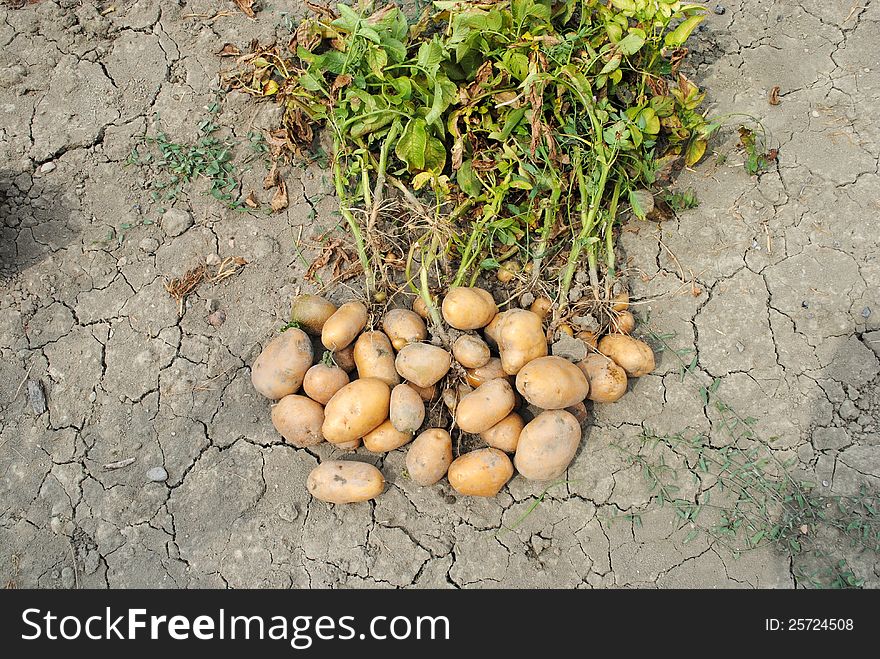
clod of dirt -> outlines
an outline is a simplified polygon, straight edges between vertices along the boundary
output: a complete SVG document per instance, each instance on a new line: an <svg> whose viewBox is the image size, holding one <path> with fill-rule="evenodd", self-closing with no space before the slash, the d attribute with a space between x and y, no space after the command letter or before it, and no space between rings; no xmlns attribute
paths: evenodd
<svg viewBox="0 0 880 659"><path fill-rule="evenodd" d="M34 413L38 416L46 412L47 408L45 393L42 385L39 380L32 379L28 379L26 384L27 390L27 397L30 405Z"/></svg>
<svg viewBox="0 0 880 659"><path fill-rule="evenodd" d="M226 313L222 310L217 310L209 315L206 320L212 327L217 328L221 327L226 319Z"/></svg>
<svg viewBox="0 0 880 659"><path fill-rule="evenodd" d="M139 244L139 249L144 252L148 254L152 254L156 252L159 246L159 242L154 238L147 237L141 240Z"/></svg>
<svg viewBox="0 0 880 659"><path fill-rule="evenodd" d="M551 345L551 355L561 357L577 363L585 359L588 353L588 347L582 340L569 336L566 334L561 334L558 340Z"/></svg>
<svg viewBox="0 0 880 659"><path fill-rule="evenodd" d="M192 216L188 212L181 209L175 209L173 208L166 211L162 216L161 225L166 234L172 237L175 237L180 235L193 225L193 221Z"/></svg>

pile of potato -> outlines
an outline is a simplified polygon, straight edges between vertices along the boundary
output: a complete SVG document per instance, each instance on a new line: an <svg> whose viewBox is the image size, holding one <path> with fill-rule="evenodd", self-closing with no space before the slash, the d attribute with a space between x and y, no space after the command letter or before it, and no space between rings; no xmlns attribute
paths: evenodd
<svg viewBox="0 0 880 659"><path fill-rule="evenodd" d="M407 446L406 467L409 479L422 486L431 486L447 476L450 485L462 495L492 497L514 476L514 469L529 480L546 481L562 476L577 452L586 415L584 401L613 402L625 394L628 377L640 377L655 368L654 354L647 344L624 333L632 330L626 299L618 301L622 331L597 338L589 333L581 335L595 351L578 364L558 356L549 356L544 324L551 305L547 298L540 298L529 308L499 312L491 293L478 287L452 288L441 303L444 337L451 344L447 350L439 336L430 343L425 320L430 314L422 299L417 297L413 310L391 309L381 318L381 329L366 330L369 318L367 307L356 301L337 307L322 297L307 294L294 297L291 313L292 327L268 343L252 366L252 383L259 393L275 402L271 412L273 425L289 444L306 448L327 440L340 450L355 450L362 445L372 453L383 453ZM365 501L383 492L385 479L377 468L365 462L326 460L310 473L306 487L318 499L338 504ZM451 431L456 427L463 433L478 435L487 446L454 457ZM316 364L311 334L319 337L326 351ZM426 403L448 408L447 415L426 414ZM452 418L451 427L431 427L431 418ZM527 423L521 412L526 402L535 413Z"/></svg>

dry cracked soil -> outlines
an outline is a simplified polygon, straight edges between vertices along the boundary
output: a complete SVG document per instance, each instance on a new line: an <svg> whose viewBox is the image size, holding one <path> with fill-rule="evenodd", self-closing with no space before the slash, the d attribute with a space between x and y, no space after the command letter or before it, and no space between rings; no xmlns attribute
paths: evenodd
<svg viewBox="0 0 880 659"><path fill-rule="evenodd" d="M276 126L278 111L237 94L217 95L221 46L284 38L303 3L273 0L251 21L227 1L35 0L0 7L0 502L0 581L12 587L779 587L803 586L789 556L768 547L735 556L704 535L692 540L668 509L649 508L637 520L625 516L651 498L641 473L613 445L637 441L645 427L663 433L713 433L710 412L668 351L618 404L594 408L583 447L563 483L534 505L544 486L516 478L493 500L457 498L448 486L420 489L403 477L403 454L358 457L381 465L389 487L377 501L338 508L309 499L305 475L332 450L300 451L284 444L271 426L267 403L250 388L249 364L285 320L291 294L314 290L302 266L318 256L317 237L337 225L335 198L319 165L288 169L289 208L280 214L233 211L216 202L199 182L168 203L153 200L148 184L162 173L131 163L132 148L161 128L173 142L192 143L206 117L217 122L232 141L244 189L258 189L265 169L258 153L248 152L249 135ZM880 3L876 0L728 0L716 5L692 44L696 76L708 90L711 114L749 114L765 124L779 160L756 178L743 171L732 116L709 157L676 185L695 190L701 205L665 223L629 223L622 239L642 326L669 336L671 346L692 351L696 375L720 379L720 393L826 492L845 494L880 484L880 361L880 175L880 63ZM182 317L164 287L164 278L226 256L242 256L249 265L225 282L203 285L187 299ZM868 587L880 585L880 569L871 554L849 562ZM342 286L332 295L338 303L355 294ZM768 102L774 86L780 87L778 106ZM219 308L226 322L207 322Z"/></svg>

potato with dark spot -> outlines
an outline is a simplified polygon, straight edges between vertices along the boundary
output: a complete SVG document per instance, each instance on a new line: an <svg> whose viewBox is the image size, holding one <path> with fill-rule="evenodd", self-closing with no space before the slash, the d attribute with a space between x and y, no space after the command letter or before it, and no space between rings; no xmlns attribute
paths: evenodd
<svg viewBox="0 0 880 659"><path fill-rule="evenodd" d="M453 355L460 365L466 368L478 368L485 365L491 357L489 346L480 337L470 334L463 334L454 341L452 348Z"/></svg>
<svg viewBox="0 0 880 659"><path fill-rule="evenodd" d="M529 403L546 410L563 409L581 402L588 396L589 384L583 372L572 362L557 356L546 356L527 363L518 373L516 379L516 388Z"/></svg>
<svg viewBox="0 0 880 659"><path fill-rule="evenodd" d="M628 380L626 372L612 360L600 354L591 354L576 365L584 373L590 384L588 398L596 402L609 403L618 400L626 393Z"/></svg>
<svg viewBox="0 0 880 659"><path fill-rule="evenodd" d="M500 378L507 378L508 376L502 368L501 359L492 357L484 366L473 369L466 369L466 380L471 386L476 388L489 381Z"/></svg>
<svg viewBox="0 0 880 659"><path fill-rule="evenodd" d="M413 433L419 429L424 421L425 415L425 407L421 395L411 385L404 383L396 386L392 389L390 401L390 411L389 420L398 431Z"/></svg>
<svg viewBox="0 0 880 659"><path fill-rule="evenodd" d="M390 402L390 389L386 383L376 378L365 378L353 381L338 391L327 404L324 411L325 419L322 428L322 433L326 440L332 443L346 443L362 437L379 426L388 418Z"/></svg>
<svg viewBox="0 0 880 659"><path fill-rule="evenodd" d="M451 354L440 347L425 343L413 343L405 346L400 350L395 361L396 369L400 376L420 387L428 387L436 383L446 375L451 365Z"/></svg>
<svg viewBox="0 0 880 659"><path fill-rule="evenodd" d="M581 438L581 426L573 415L564 410L553 410L543 412L525 426L520 435L514 460L517 471L528 480L544 481L559 478L566 470L576 454Z"/></svg>
<svg viewBox="0 0 880 659"><path fill-rule="evenodd" d="M490 497L495 496L513 475L513 466L510 459L503 451L493 448L484 448L475 450L461 456L452 462L448 471L448 479L453 488L461 494L468 496Z"/></svg>
<svg viewBox="0 0 880 659"><path fill-rule="evenodd" d="M259 393L269 399L277 400L297 392L302 384L305 375L313 361L313 349L309 337L301 329L289 328L269 342L254 362L251 372L252 384Z"/></svg>
<svg viewBox="0 0 880 659"><path fill-rule="evenodd" d="M329 460L323 462L311 471L307 479L307 489L315 498L329 503L344 504L367 501L376 497L384 491L385 479L376 467L368 463L352 461Z"/></svg>
<svg viewBox="0 0 880 659"><path fill-rule="evenodd" d="M314 365L306 372L302 387L304 392L313 400L325 405L339 389L348 384L350 380L348 374L341 367L319 363Z"/></svg>
<svg viewBox="0 0 880 659"><path fill-rule="evenodd" d="M383 329L390 340L395 350L399 350L409 343L416 343L424 340L427 336L427 330L424 321L416 312L404 309L392 309L386 313L383 319Z"/></svg>
<svg viewBox="0 0 880 659"><path fill-rule="evenodd" d="M437 428L430 428L421 433L412 443L408 450L405 461L408 475L412 481L421 486L429 486L438 482L446 475L453 458L451 437L445 429Z"/></svg>
<svg viewBox="0 0 880 659"><path fill-rule="evenodd" d="M582 427L587 423L589 416L584 402L580 402L572 406L565 408L566 411L573 415Z"/></svg>
<svg viewBox="0 0 880 659"><path fill-rule="evenodd" d="M532 361L548 354L547 342L540 317L530 311L515 309L509 312L502 321L497 330L498 344L503 370L510 375L516 375L523 366Z"/></svg>
<svg viewBox="0 0 880 659"><path fill-rule="evenodd" d="M302 294L293 297L291 305L290 321L298 324L305 332L320 337L325 321L337 311L337 306L322 297L311 294Z"/></svg>
<svg viewBox="0 0 880 659"><path fill-rule="evenodd" d="M386 420L376 428L363 436L362 440L365 448L374 453L385 453L396 449L408 443L413 439L413 432L402 432L397 430L393 425L390 420Z"/></svg>
<svg viewBox="0 0 880 659"><path fill-rule="evenodd" d="M472 330L482 328L489 324L498 312L497 306L491 293L481 288L475 287L456 287L450 289L442 302L442 314L444 319L451 327L461 330Z"/></svg>
<svg viewBox="0 0 880 659"><path fill-rule="evenodd" d="M282 398L278 403L272 406L271 419L274 427L281 434L285 441L299 448L303 448L313 446L324 441L321 429L324 419L324 413L322 405L308 397L292 394Z"/></svg>
<svg viewBox="0 0 880 659"><path fill-rule="evenodd" d="M368 311L364 304L358 301L353 301L344 304L324 323L321 335L323 345L329 350L333 351L340 350L350 345L364 328L368 318Z"/></svg>
<svg viewBox="0 0 880 659"><path fill-rule="evenodd" d="M507 379L494 379L480 386L472 392L464 396L458 403L455 416L456 423L464 432L478 434L487 430L505 418L514 408L516 402L513 389Z"/></svg>
<svg viewBox="0 0 880 659"><path fill-rule="evenodd" d="M493 426L480 434L481 438L485 441L488 446L501 450L507 453L515 453L520 434L524 426L524 422L521 416L515 412L511 412L509 415Z"/></svg>
<svg viewBox="0 0 880 659"><path fill-rule="evenodd" d="M374 377L383 381L391 387L399 383L400 379L395 367L395 357L390 340L383 332L371 331L360 335L354 345L354 350L353 354L359 377L364 378Z"/></svg>
<svg viewBox="0 0 880 659"><path fill-rule="evenodd" d="M629 336L618 334L604 336L600 341L598 348L601 353L610 358L622 368L631 377L642 377L655 369L655 359L653 351L647 343Z"/></svg>

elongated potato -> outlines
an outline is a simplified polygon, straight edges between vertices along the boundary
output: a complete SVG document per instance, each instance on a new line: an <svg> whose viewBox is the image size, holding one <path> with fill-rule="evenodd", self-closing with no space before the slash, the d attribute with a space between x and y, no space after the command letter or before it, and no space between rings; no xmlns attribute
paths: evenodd
<svg viewBox="0 0 880 659"><path fill-rule="evenodd" d="M421 396L411 385L403 383L394 387L391 393L389 418L394 428L401 432L413 433L419 429L424 421L425 415L425 407Z"/></svg>
<svg viewBox="0 0 880 659"><path fill-rule="evenodd" d="M346 443L362 437L380 425L389 417L390 389L386 383L376 378L365 378L353 381L338 391L327 404L324 411L325 418L322 427L322 434L330 443Z"/></svg>
<svg viewBox="0 0 880 659"><path fill-rule="evenodd" d="M363 436L362 440L365 447L370 451L376 453L382 453L394 450L408 443L413 439L413 432L402 432L397 430L393 425L390 420L387 420L376 428Z"/></svg>
<svg viewBox="0 0 880 659"><path fill-rule="evenodd" d="M324 298L313 294L302 294L295 296L292 300L290 318L291 322L298 323L303 330L312 335L320 336L326 320L338 310L336 306Z"/></svg>
<svg viewBox="0 0 880 659"><path fill-rule="evenodd" d="M455 420L457 424L464 432L478 434L486 431L506 417L514 408L516 402L513 390L508 380L500 378L483 384L460 400L456 409Z"/></svg>
<svg viewBox="0 0 880 659"><path fill-rule="evenodd" d="M353 354L359 377L364 378L374 377L382 380L392 388L401 381L395 367L395 358L391 342L383 332L373 331L362 333L355 343Z"/></svg>
<svg viewBox="0 0 880 659"><path fill-rule="evenodd" d="M576 454L581 438L581 426L573 415L563 410L553 410L543 412L525 426L520 435L514 460L517 471L529 480L545 481L558 478L564 473Z"/></svg>
<svg viewBox="0 0 880 659"><path fill-rule="evenodd" d="M411 382L406 382L406 384L416 391L424 402L431 402L436 398L437 392L437 385L433 384L427 387L421 387Z"/></svg>
<svg viewBox="0 0 880 659"><path fill-rule="evenodd" d="M421 387L429 387L443 378L449 370L451 363L451 357L450 353L439 347L426 343L414 343L404 346L398 354L395 363L397 372L405 379Z"/></svg>
<svg viewBox="0 0 880 659"><path fill-rule="evenodd" d="M507 378L508 376L503 370L500 358L491 358L484 366L473 369L466 369L466 379L469 384L476 388L489 381L499 378Z"/></svg>
<svg viewBox="0 0 880 659"><path fill-rule="evenodd" d="M340 350L351 344L366 325L368 314L366 306L357 300L343 304L331 317L324 322L321 335L323 346L332 351Z"/></svg>
<svg viewBox="0 0 880 659"><path fill-rule="evenodd" d="M337 391L349 383L350 379L346 371L338 366L329 365L322 363L318 363L311 367L305 374L302 387L304 392L313 400L325 405Z"/></svg>
<svg viewBox="0 0 880 659"><path fill-rule="evenodd" d="M324 440L321 430L324 419L323 406L308 397L291 394L283 398L271 408L271 419L274 427L288 443L300 448L312 446L320 443Z"/></svg>
<svg viewBox="0 0 880 659"><path fill-rule="evenodd" d="M429 486L438 482L446 475L453 458L451 437L445 429L437 428L430 428L418 435L412 443L408 450L405 461L408 475L416 484L423 486Z"/></svg>
<svg viewBox="0 0 880 659"><path fill-rule="evenodd" d="M627 373L612 360L600 354L590 354L577 365L586 376L590 384L589 399L597 402L606 403L613 402L619 399L627 392Z"/></svg>
<svg viewBox="0 0 880 659"><path fill-rule="evenodd" d="M507 374L515 376L525 364L548 354L547 342L540 317L530 311L516 309L510 311L501 323L498 329L498 344L502 363L502 367Z"/></svg>
<svg viewBox="0 0 880 659"><path fill-rule="evenodd" d="M503 451L493 448L484 448L475 450L461 456L453 461L448 470L448 479L453 488L463 495L471 496L494 497L513 475L513 466L509 458Z"/></svg>
<svg viewBox="0 0 880 659"><path fill-rule="evenodd" d="M442 316L451 327L462 330L472 330L482 328L489 324L498 312L498 308L491 294L486 290L475 287L456 287L449 290L442 304Z"/></svg>
<svg viewBox="0 0 880 659"><path fill-rule="evenodd" d="M364 462L333 460L323 462L311 471L307 479L307 490L316 498L323 501L338 504L345 504L366 501L374 498L383 492L386 480L375 466Z"/></svg>
<svg viewBox="0 0 880 659"><path fill-rule="evenodd" d="M511 412L509 415L493 426L480 434L481 438L485 441L488 446L501 450L507 453L515 453L520 434L524 426L524 422L521 416L515 412Z"/></svg>
<svg viewBox="0 0 880 659"><path fill-rule="evenodd" d="M531 361L521 368L516 378L516 388L529 403L546 410L563 409L581 402L588 396L589 384L585 375L574 363L557 356L546 356Z"/></svg>
<svg viewBox="0 0 880 659"><path fill-rule="evenodd" d="M651 347L646 343L628 336L617 334L604 336L600 341L598 348L601 353L615 361L631 377L640 377L649 373L655 368L655 358Z"/></svg>
<svg viewBox="0 0 880 659"><path fill-rule="evenodd" d="M392 309L386 313L383 319L383 328L394 348L398 351L408 344L423 341L427 336L427 330L424 321L416 312L404 309Z"/></svg>
<svg viewBox="0 0 880 659"><path fill-rule="evenodd" d="M290 328L268 342L252 366L251 378L254 388L262 395L269 399L278 400L299 390L305 375L313 362L313 349L310 339L301 329Z"/></svg>
<svg viewBox="0 0 880 659"><path fill-rule="evenodd" d="M334 363L348 373L350 373L356 369L356 365L354 359L354 345L350 344L349 346L332 352L332 359Z"/></svg>
<svg viewBox="0 0 880 659"><path fill-rule="evenodd" d="M491 357L489 346L479 336L468 334L463 334L454 341L452 348L453 355L460 365L466 368L478 368L483 366L488 362Z"/></svg>

